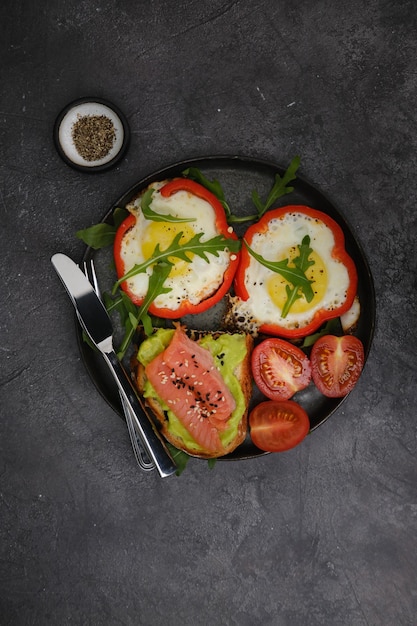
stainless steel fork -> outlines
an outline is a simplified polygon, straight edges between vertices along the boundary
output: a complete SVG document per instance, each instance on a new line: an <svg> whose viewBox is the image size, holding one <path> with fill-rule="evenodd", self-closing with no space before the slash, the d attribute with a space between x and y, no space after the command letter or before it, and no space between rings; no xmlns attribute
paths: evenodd
<svg viewBox="0 0 417 626"><path fill-rule="evenodd" d="M138 464L143 471L151 471L155 469L155 464L149 458L140 439L140 436L135 427L131 412L121 393L120 398L125 417L130 438L135 458ZM83 268L84 273L92 285L99 298L102 299L99 285L93 259L89 261L84 261Z"/></svg>

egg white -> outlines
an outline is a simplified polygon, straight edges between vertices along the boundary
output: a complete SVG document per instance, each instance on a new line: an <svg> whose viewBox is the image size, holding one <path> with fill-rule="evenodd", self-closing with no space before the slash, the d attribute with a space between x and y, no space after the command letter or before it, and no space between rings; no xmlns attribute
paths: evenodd
<svg viewBox="0 0 417 626"><path fill-rule="evenodd" d="M186 299L194 305L209 297L217 291L223 282L223 276L231 261L231 254L227 250L219 252L219 257L208 253L209 262L194 254L191 262L187 263L179 260L180 266L169 275L163 285L172 290L166 294L159 295L154 302L157 307L177 310ZM172 240L176 233L185 231L191 236L196 233L202 233L201 242L209 240L219 234L215 222L215 211L208 202L186 191L178 191L166 199L158 192L164 182L150 185L155 189L150 207L154 211L160 214L168 214L181 218L191 218L195 221L184 223L169 223L164 222L165 226L161 226L165 231L172 229ZM126 208L136 216L136 224L123 239L121 253L125 266L125 272L146 260L142 247L144 236L149 227L159 229L158 223L145 218L140 208L141 198L139 197ZM144 297L147 293L149 278L153 269L149 266L146 273L138 274L128 280L129 289L139 297ZM176 263L177 268L178 260L172 257L171 260ZM161 245L161 250L165 249L166 245ZM156 238L155 245L160 242Z"/></svg>
<svg viewBox="0 0 417 626"><path fill-rule="evenodd" d="M244 302L234 303L236 317L239 313L238 308L243 316L257 326L266 325L278 325L286 329L296 329L304 327L311 323L319 310L325 309L330 311L343 305L346 300L350 280L346 265L331 256L335 242L332 230L323 222L299 212L289 212L280 218L271 219L267 232L255 234L250 245L253 250L267 260L276 261L287 258L289 249L299 246L306 235L310 235L310 246L323 262L327 276L327 283L319 296L315 296L310 304L306 304L305 311L297 311L297 306L292 307L284 319L281 314L282 310L271 298L267 286L275 273L267 268L251 257L245 276L245 286L250 298ZM312 283L313 292L318 286Z"/></svg>

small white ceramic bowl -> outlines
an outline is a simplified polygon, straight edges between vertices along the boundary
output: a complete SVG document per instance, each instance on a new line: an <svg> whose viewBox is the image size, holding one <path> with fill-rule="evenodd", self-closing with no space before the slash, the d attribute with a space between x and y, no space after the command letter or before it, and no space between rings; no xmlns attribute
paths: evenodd
<svg viewBox="0 0 417 626"><path fill-rule="evenodd" d="M130 130L124 114L115 106L109 102L100 98L90 97L83 97L68 104L59 114L54 124L54 140L58 153L67 164L78 170L86 172L101 172L109 169L118 163L127 150L130 139ZM95 160L86 159L78 150L73 135L74 128L82 118L90 116L104 117L111 121L114 132L112 145L106 154Z"/></svg>

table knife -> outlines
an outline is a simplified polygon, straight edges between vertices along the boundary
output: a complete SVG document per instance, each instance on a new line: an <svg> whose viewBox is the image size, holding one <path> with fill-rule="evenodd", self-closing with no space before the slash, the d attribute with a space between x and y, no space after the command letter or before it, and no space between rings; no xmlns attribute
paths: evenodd
<svg viewBox="0 0 417 626"><path fill-rule="evenodd" d="M106 309L87 278L75 262L64 254L58 253L52 256L51 261L67 292L75 308L82 327L92 342L101 353L111 372L117 384L124 401L131 411L137 428L150 458L154 463L158 472L161 477L166 477L175 473L177 468L164 442L144 410L128 375L114 352L113 343L113 329L111 321Z"/></svg>

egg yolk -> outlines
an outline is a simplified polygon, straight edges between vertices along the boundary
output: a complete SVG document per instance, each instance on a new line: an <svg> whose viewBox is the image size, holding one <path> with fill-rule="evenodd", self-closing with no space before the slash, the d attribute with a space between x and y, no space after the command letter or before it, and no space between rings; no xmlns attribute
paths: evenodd
<svg viewBox="0 0 417 626"><path fill-rule="evenodd" d="M301 296L291 306L290 313L302 313L308 311L323 299L327 290L328 280L328 276L326 266L321 257L314 251L309 256L309 260L315 262L307 270L305 274L308 279L314 281L311 285L314 293L313 299L308 303L300 289ZM268 280L267 285L267 290L271 299L278 308L282 310L287 300L286 286L293 287L287 280L277 273ZM298 247L292 248L277 261L289 258L289 266L291 266L292 259L299 254Z"/></svg>
<svg viewBox="0 0 417 626"><path fill-rule="evenodd" d="M194 230L185 223L167 222L160 222L152 221L146 228L143 234L142 241L142 252L145 260L149 259L159 243L161 251L166 250L171 244L176 235L182 231L182 235L178 243L183 244L189 241L195 234ZM189 267L189 263L176 257L168 257L168 260L174 265L170 273L170 277L182 275L188 271ZM191 253L187 254L191 261L193 254Z"/></svg>

